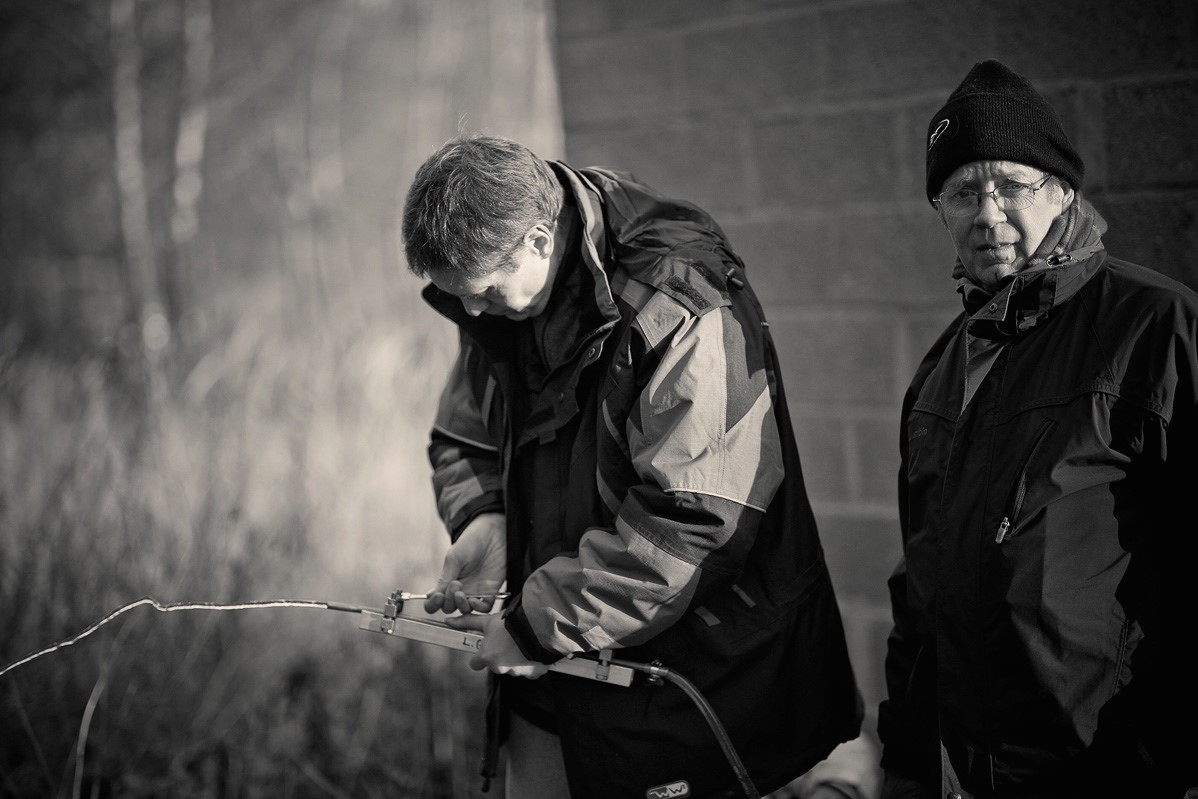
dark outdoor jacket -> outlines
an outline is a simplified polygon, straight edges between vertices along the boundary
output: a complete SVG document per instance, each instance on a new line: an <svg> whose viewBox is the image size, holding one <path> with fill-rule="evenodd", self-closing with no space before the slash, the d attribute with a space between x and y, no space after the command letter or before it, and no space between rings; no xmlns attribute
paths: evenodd
<svg viewBox="0 0 1198 799"><path fill-rule="evenodd" d="M806 493L772 340L741 263L712 219L691 204L663 198L624 173L552 164L584 222L576 256L565 261L543 319L514 323L499 317L468 317L457 300L428 286L425 298L461 329L461 350L438 411L430 452L440 512L453 536L481 511L504 510L508 523L508 585L517 595L505 611L505 625L528 656L548 663L565 655L613 649L619 659L660 663L693 683L712 706L760 791L770 791L792 780L858 732L862 712L837 605ZM644 797L651 788L687 783L691 797L739 795L737 776L695 703L674 684L619 687L550 672L535 683L551 691L572 797Z"/></svg>
<svg viewBox="0 0 1198 799"><path fill-rule="evenodd" d="M1198 591L1194 587L1198 534L1189 500L1198 488L1198 295L1165 276L1099 253L1085 260L1023 272L971 317L963 314L949 326L921 363L904 400L900 498L904 559L890 580L895 623L887 661L888 698L879 714L886 769L939 785L941 740L963 787L978 796L1180 796L1198 781L1198 672L1193 655L1198 629ZM1000 345L984 380L975 366L985 362L986 341ZM966 379L977 391L962 410Z"/></svg>

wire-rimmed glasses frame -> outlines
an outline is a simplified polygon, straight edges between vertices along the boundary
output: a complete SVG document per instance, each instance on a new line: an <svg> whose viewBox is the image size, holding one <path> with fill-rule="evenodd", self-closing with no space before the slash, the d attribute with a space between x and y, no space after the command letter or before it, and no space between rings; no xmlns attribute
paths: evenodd
<svg viewBox="0 0 1198 799"><path fill-rule="evenodd" d="M1029 184L1017 181L1008 181L988 192L983 192L964 187L943 192L932 198L932 202L950 216L967 216L976 213L980 206L982 197L991 197L1001 211L1025 210L1034 204L1036 192L1042 189L1053 176L1049 174L1033 184Z"/></svg>

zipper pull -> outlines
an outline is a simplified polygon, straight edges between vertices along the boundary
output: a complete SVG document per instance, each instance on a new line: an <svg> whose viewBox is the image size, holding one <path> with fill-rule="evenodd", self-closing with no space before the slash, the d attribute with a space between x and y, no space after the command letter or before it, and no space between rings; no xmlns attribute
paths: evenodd
<svg viewBox="0 0 1198 799"><path fill-rule="evenodd" d="M1006 538L1011 526L1009 517L1004 517L999 526L995 540L997 544L1002 544Z"/></svg>

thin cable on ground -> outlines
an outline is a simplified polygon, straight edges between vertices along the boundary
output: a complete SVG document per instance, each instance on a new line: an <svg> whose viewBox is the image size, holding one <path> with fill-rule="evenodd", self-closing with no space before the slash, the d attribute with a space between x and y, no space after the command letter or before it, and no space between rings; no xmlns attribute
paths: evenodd
<svg viewBox="0 0 1198 799"><path fill-rule="evenodd" d="M187 610L208 610L231 611L276 607L293 607L323 609L357 613L369 609L334 602L284 599L255 601L235 603L198 602L184 603L163 603L150 596L144 596L115 610L74 636L55 643L0 668L0 676L18 667L42 656L71 645L83 639L124 613L140 606L148 605L161 612L169 612Z"/></svg>
<svg viewBox="0 0 1198 799"><path fill-rule="evenodd" d="M374 609L327 601L283 599L230 603L198 602L165 604L150 596L145 596L118 608L74 636L55 643L0 668L0 676L35 659L78 642L121 615L139 606L148 605L161 612L189 610L206 610L235 611L261 608L282 607L308 608L358 613L367 611L380 613ZM714 734L748 799L760 799L760 795L714 710L694 685L684 677L656 663L649 664L612 658L610 663L627 667L655 678L668 680L682 689L696 706Z"/></svg>

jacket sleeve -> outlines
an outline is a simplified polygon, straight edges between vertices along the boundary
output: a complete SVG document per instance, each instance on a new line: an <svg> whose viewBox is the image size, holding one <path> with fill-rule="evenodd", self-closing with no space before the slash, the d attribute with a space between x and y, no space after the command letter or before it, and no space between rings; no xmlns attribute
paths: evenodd
<svg viewBox="0 0 1198 799"><path fill-rule="evenodd" d="M883 769L910 779L924 781L933 779L936 738L934 731L920 729L920 718L912 704L912 681L917 678L916 668L922 653L920 643L912 625L906 598L906 562L900 562L888 581L894 625L888 638L885 665L887 696L879 705L878 732L883 745L881 763Z"/></svg>
<svg viewBox="0 0 1198 799"><path fill-rule="evenodd" d="M887 772L916 781L937 782L939 778L939 747L937 730L928 726L928 715L920 713L920 704L934 703L934 653L922 638L908 598L908 574L905 557L897 564L887 582L893 625L888 637L884 666L887 696L879 705L878 734L882 744L881 765ZM964 321L960 316L945 329L921 362L903 399L900 417L900 467L898 472L897 493L901 537L905 548L910 531L910 496L908 480L909 446L907 422L927 374L935 365L948 345L957 326Z"/></svg>
<svg viewBox="0 0 1198 799"><path fill-rule="evenodd" d="M1143 496L1144 512L1155 521L1144 525L1149 534L1134 546L1133 564L1120 588L1133 598L1123 601L1137 616L1143 635L1132 658L1133 679L1107 703L1103 713L1113 719L1124 719L1117 731L1134 743L1134 750L1150 765L1159 784L1146 788L1145 795L1185 794L1188 788L1198 788L1198 729L1191 721L1198 713L1198 680L1194 679L1194 631L1198 622L1198 591L1194 586L1194 568L1198 560L1198 538L1195 534L1188 503L1198 479L1198 300L1189 291L1173 300L1155 317L1170 320L1161 339L1149 350L1161 354L1163 375L1157 387L1158 396L1166 398L1166 424L1143 427L1137 438L1153 465L1149 482L1155 495ZM1164 723L1166 719L1188 720L1179 724ZM1115 723L1107 722L1108 733Z"/></svg>
<svg viewBox="0 0 1198 799"><path fill-rule="evenodd" d="M440 397L428 450L437 511L454 540L471 520L480 513L504 509L498 449L484 422L484 407L494 395L494 378L471 372L471 349L464 342Z"/></svg>
<svg viewBox="0 0 1198 799"><path fill-rule="evenodd" d="M548 663L564 654L636 645L645 642L674 623L709 586L730 582L740 573L764 513L783 478L781 445L770 393L761 320L748 305L722 305L696 317L668 295L657 292L639 312L633 333L644 338L647 362L657 359L629 410L614 417L608 401L601 404L602 426L621 447L633 482L626 490L600 485L599 490L615 513L613 528L587 530L576 554L556 557L528 576L519 600L507 610L507 628L528 656Z"/></svg>

